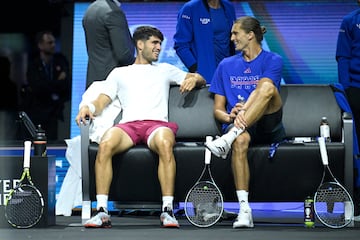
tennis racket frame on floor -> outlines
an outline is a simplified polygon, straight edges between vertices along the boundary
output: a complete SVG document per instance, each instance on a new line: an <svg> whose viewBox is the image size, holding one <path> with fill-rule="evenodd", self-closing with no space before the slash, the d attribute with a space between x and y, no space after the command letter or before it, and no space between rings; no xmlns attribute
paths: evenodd
<svg viewBox="0 0 360 240"><path fill-rule="evenodd" d="M190 223L195 226L204 228L209 227L215 224L219 221L222 216L224 209L224 205L222 193L216 184L212 175L210 166L211 158L211 153L205 146L205 162L204 167L198 179L192 187L188 192L185 201L184 206L185 214ZM205 141L212 141L213 138L211 136L207 136Z"/></svg>
<svg viewBox="0 0 360 240"><path fill-rule="evenodd" d="M317 218L321 223L330 228L342 228L347 226L353 221L354 217L354 206L352 198L350 194L340 182L336 179L331 170L328 163L328 156L325 139L324 137L319 137L318 141L320 149L321 159L324 167L322 179L316 192L314 196L314 210ZM326 179L331 179L330 181Z"/></svg>

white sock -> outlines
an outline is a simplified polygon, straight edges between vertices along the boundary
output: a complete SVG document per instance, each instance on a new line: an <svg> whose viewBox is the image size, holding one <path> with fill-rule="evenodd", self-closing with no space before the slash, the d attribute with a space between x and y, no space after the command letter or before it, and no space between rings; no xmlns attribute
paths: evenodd
<svg viewBox="0 0 360 240"><path fill-rule="evenodd" d="M230 132L228 132L221 137L224 139L230 146L236 138L244 131L243 129L239 129L235 127L232 128L228 131Z"/></svg>
<svg viewBox="0 0 360 240"><path fill-rule="evenodd" d="M241 208L245 208L246 210L246 208L250 209L249 203L248 201L248 197L249 193L247 191L243 190L237 190L236 192L238 199L240 208L239 211L239 213Z"/></svg>
<svg viewBox="0 0 360 240"><path fill-rule="evenodd" d="M108 195L101 194L97 194L99 195L96 195L97 203L97 207L96 207L98 211L102 206L107 212L108 206Z"/></svg>
<svg viewBox="0 0 360 240"><path fill-rule="evenodd" d="M174 197L172 196L163 196L162 199L163 204L162 205L162 211L166 210L165 209L165 207L170 207L172 211L173 207L173 201Z"/></svg>

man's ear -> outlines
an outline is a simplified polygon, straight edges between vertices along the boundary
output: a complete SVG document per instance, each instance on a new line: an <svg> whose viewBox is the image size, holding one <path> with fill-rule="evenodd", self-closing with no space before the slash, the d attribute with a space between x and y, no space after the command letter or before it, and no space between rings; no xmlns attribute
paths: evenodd
<svg viewBox="0 0 360 240"><path fill-rule="evenodd" d="M144 42L140 40L138 42L137 40L136 46L139 51L142 51L144 47Z"/></svg>
<svg viewBox="0 0 360 240"><path fill-rule="evenodd" d="M248 34L248 39L249 41L253 39L255 36L254 32L252 31L251 30Z"/></svg>

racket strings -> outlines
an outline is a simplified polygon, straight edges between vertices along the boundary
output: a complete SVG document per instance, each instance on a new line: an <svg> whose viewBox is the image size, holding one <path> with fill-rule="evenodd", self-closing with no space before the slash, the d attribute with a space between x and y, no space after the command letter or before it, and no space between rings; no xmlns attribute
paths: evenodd
<svg viewBox="0 0 360 240"><path fill-rule="evenodd" d="M185 208L186 214L188 218L194 225L199 226L208 226L213 224L217 222L217 221L221 216L223 210L222 201L222 196L220 192L216 186L211 183L200 183L194 187L188 195L187 200L185 204Z"/></svg>
<svg viewBox="0 0 360 240"><path fill-rule="evenodd" d="M21 186L16 189L8 200L6 208L6 213L8 221L13 225L17 227L30 227L36 224L39 220L42 214L43 208L43 200L39 194L38 190L32 187L28 186Z"/></svg>
<svg viewBox="0 0 360 240"><path fill-rule="evenodd" d="M352 202L349 196L345 190L341 186L336 183L330 183L326 183L319 187L315 197L315 210L317 216L321 222L328 226L335 227L341 227L347 224L347 222L351 221L351 217L347 216L348 206Z"/></svg>

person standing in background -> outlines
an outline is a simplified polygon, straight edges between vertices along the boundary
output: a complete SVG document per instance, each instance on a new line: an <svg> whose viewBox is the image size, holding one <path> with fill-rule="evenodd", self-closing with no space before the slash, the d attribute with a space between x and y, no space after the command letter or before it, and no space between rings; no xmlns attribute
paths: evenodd
<svg viewBox="0 0 360 240"><path fill-rule="evenodd" d="M39 52L35 57L29 60L27 72L28 92L27 99L23 99L24 104L24 110L29 116L35 125L40 124L45 131L48 140L58 140L58 120L64 121L63 111L64 107L64 103L70 99L71 91L71 79L69 63L64 55L56 52L56 43L54 35L51 31L41 31L36 36L36 42Z"/></svg>
<svg viewBox="0 0 360 240"><path fill-rule="evenodd" d="M359 8L344 16L341 24L338 36L336 54L336 59L338 67L338 77L339 83L341 83L345 90L346 94L352 113L356 129L356 134L358 138L358 145L360 142L359 135L360 137L360 8ZM354 195L355 215L359 215L356 220L360 221L360 186L355 186L354 191ZM358 5L360 5L360 0L357 0Z"/></svg>
<svg viewBox="0 0 360 240"><path fill-rule="evenodd" d="M232 25L236 18L235 11L233 4L227 0L191 0L183 5L178 14L176 30L174 37L174 48L177 54L190 72L198 72L205 78L208 84L210 84L215 70L219 62L225 57L228 57L235 54L234 46L230 39Z"/></svg>
<svg viewBox="0 0 360 240"><path fill-rule="evenodd" d="M122 9L120 8L121 4L118 0L97 0L88 7L85 13L82 21L85 34L86 43L88 58L86 88L94 81L105 80L107 76L113 68L117 67L126 66L131 64L136 60L134 55L135 49L129 29L126 17Z"/></svg>

